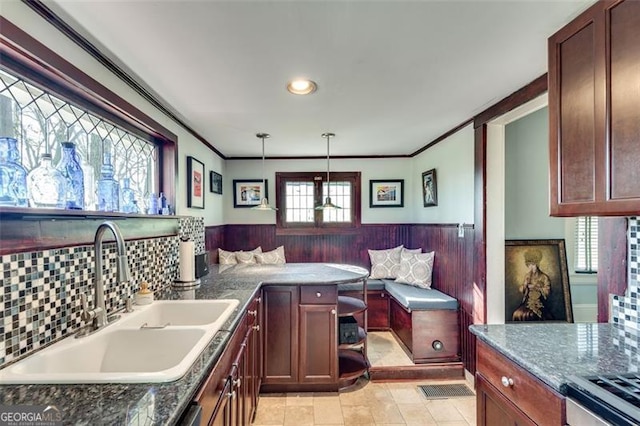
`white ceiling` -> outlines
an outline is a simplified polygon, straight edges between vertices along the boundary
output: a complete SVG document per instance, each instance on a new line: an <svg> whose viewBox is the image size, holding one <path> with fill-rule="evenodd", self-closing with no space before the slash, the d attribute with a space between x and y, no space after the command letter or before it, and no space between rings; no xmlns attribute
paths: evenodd
<svg viewBox="0 0 640 426"><path fill-rule="evenodd" d="M267 143L267 156L326 156L326 142L320 135L328 130L337 134L331 142L331 155L408 155L546 72L546 39L588 6L594 0L410 1L303 1L232 1L196 0L184 1L150 0L124 1L54 0L45 3L161 99L163 103L227 157L261 156L261 145L254 133L267 132L273 136ZM288 79L303 76L318 82L318 92L309 96L293 96L284 89Z"/></svg>

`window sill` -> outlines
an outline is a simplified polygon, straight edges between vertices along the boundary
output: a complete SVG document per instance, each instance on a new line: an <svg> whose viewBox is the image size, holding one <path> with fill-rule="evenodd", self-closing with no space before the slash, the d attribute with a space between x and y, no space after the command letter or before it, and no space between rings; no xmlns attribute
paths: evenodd
<svg viewBox="0 0 640 426"><path fill-rule="evenodd" d="M178 216L172 215L157 215L135 214L116 212L91 211L81 210L70 210L54 209L32 208L0 207L0 220L9 219L36 220L71 220L94 219L100 219L121 220L129 218L162 219L168 219L175 218Z"/></svg>
<svg viewBox="0 0 640 426"><path fill-rule="evenodd" d="M0 207L0 255L10 254L93 244L96 230L100 223L106 220L117 221L125 241L178 235L178 216L148 215L136 215L121 213L117 213L86 211L73 211L50 209L43 209Z"/></svg>
<svg viewBox="0 0 640 426"><path fill-rule="evenodd" d="M316 227L294 228L280 228L276 227L276 236L285 235L359 235L361 232L360 227Z"/></svg>

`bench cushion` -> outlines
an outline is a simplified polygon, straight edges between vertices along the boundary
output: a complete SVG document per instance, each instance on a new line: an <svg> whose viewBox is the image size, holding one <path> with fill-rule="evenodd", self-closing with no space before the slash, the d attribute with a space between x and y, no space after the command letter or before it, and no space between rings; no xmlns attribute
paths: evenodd
<svg viewBox="0 0 640 426"><path fill-rule="evenodd" d="M362 291L362 282L356 282L354 283L346 283L338 284L338 291ZM368 279L367 282L367 290L376 290L376 291L385 289L385 282L381 280L375 279Z"/></svg>
<svg viewBox="0 0 640 426"><path fill-rule="evenodd" d="M413 310L458 310L458 300L437 290L429 288L430 289L421 288L399 283L392 280L383 280L385 289L394 299L407 308Z"/></svg>

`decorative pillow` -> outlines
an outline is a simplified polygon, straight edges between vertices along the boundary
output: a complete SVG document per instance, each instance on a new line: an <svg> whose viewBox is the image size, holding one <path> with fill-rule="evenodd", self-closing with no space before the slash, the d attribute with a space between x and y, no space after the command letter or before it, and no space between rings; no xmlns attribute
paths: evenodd
<svg viewBox="0 0 640 426"><path fill-rule="evenodd" d="M261 245L260 246L250 251L239 251L235 252L237 262L243 264L253 264L257 263L255 256L262 253Z"/></svg>
<svg viewBox="0 0 640 426"><path fill-rule="evenodd" d="M432 281L432 275L435 252L423 253L410 253L405 251L401 253L401 260L397 275L395 282L413 285L422 288L430 288Z"/></svg>
<svg viewBox="0 0 640 426"><path fill-rule="evenodd" d="M400 261L401 250L403 249L403 244L394 248L383 250L368 250L371 262L371 268L370 279L397 278L397 271Z"/></svg>
<svg viewBox="0 0 640 426"><path fill-rule="evenodd" d="M254 254L258 264L282 264L286 263L285 255L284 246L279 246L279 247L271 251Z"/></svg>
<svg viewBox="0 0 640 426"><path fill-rule="evenodd" d="M255 256L253 252L249 252L239 251L235 253L238 264L255 264L256 262Z"/></svg>
<svg viewBox="0 0 640 426"><path fill-rule="evenodd" d="M219 259L218 263L221 265L230 265L237 264L236 256L234 252L226 251L222 249L218 248L218 255Z"/></svg>
<svg viewBox="0 0 640 426"><path fill-rule="evenodd" d="M224 250L219 248L218 251L218 255L219 259L218 263L221 265L234 265L238 263L237 254L240 253L249 253L253 256L254 255L262 252L261 246L259 246L253 250L246 252L242 251L234 252ZM256 263L255 260L251 261L246 254L241 256L245 261L239 263Z"/></svg>

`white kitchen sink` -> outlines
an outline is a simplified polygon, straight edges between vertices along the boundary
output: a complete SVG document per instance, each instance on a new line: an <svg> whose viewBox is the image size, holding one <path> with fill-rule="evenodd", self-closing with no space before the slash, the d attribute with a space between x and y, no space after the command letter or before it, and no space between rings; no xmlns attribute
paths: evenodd
<svg viewBox="0 0 640 426"><path fill-rule="evenodd" d="M133 319L142 326L145 322L149 326L161 326L165 325L178 326L202 326L218 322L228 309L230 300L187 300L183 301L160 301L154 302ZM238 303L236 302L232 309L236 307Z"/></svg>
<svg viewBox="0 0 640 426"><path fill-rule="evenodd" d="M222 300L183 301L158 301L146 306L135 306L133 313L123 314L120 320L86 337L80 338L69 337L1 370L0 371L0 384L60 383L123 383L166 382L178 379L185 373L239 305L239 300L226 299Z"/></svg>

